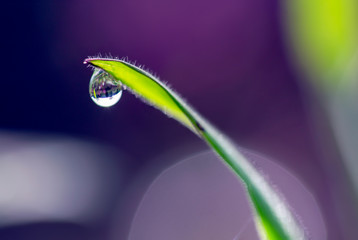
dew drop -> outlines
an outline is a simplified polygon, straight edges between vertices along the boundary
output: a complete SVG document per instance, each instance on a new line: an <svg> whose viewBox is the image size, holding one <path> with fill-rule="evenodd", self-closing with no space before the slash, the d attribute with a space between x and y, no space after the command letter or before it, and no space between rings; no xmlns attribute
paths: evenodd
<svg viewBox="0 0 358 240"><path fill-rule="evenodd" d="M110 74L100 69L95 69L92 76L90 80L89 89L89 93L91 98L98 106L105 107L110 107L116 104L120 99L122 95L122 85L115 80Z"/></svg>

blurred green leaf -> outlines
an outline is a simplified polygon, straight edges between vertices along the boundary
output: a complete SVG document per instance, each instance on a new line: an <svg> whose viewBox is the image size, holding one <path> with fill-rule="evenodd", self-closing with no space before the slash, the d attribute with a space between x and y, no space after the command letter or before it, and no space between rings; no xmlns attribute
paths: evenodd
<svg viewBox="0 0 358 240"><path fill-rule="evenodd" d="M358 0L294 0L286 2L288 8L286 12L288 27L295 50L299 58L300 64L304 65L305 70L310 72L312 80L320 87L328 89L333 89L344 81L351 81L352 79L344 77L357 51L358 37Z"/></svg>

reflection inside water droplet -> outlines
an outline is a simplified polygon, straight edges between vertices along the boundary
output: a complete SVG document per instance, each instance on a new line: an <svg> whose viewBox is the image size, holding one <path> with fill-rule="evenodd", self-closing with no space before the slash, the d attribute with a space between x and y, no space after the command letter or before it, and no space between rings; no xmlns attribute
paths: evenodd
<svg viewBox="0 0 358 240"><path fill-rule="evenodd" d="M110 74L100 69L95 69L90 81L89 87L89 91L91 99L98 105L102 107L110 107L117 103L120 99L122 95L122 85L115 80Z"/></svg>

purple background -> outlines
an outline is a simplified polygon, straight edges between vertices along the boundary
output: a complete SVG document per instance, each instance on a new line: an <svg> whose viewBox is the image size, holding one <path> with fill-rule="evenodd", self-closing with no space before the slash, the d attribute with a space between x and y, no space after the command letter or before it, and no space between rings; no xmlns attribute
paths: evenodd
<svg viewBox="0 0 358 240"><path fill-rule="evenodd" d="M280 2L263 0L242 1L228 0L221 1L183 0L168 1L162 0L108 0L104 1L86 0L40 1L17 1L4 3L3 12L5 33L2 39L3 64L2 75L2 92L0 128L12 132L20 133L57 134L95 142L112 147L126 155L126 159L118 159L123 167L123 187L118 194L120 200L112 206L116 210L108 214L106 218L90 226L66 222L43 222L0 228L0 239L50 239L55 236L70 239L106 239L114 224L112 218L118 224L117 239L125 239L128 234L132 217L146 188L158 173L177 161L194 153L207 149L200 139L171 119L164 117L162 113L147 106L125 91L118 105L108 109L99 108L89 98L88 87L91 71L82 64L85 57L109 54L120 57L125 57L144 65L165 80L204 116L241 146L265 154L296 176L317 201L326 224L328 239L346 239L347 230L355 225L346 214L349 210L348 192L336 193L335 189L341 189L341 166L335 161L328 161L319 149L317 130L310 114L312 99L303 89L299 75L288 52L289 44L285 40ZM327 171L326 165L336 169L336 174L332 176Z"/></svg>
<svg viewBox="0 0 358 240"><path fill-rule="evenodd" d="M259 240L255 228L254 219L251 211L252 207L247 200L245 188L240 187L240 183L235 175L230 172L214 153L208 151L193 156L169 168L157 177L144 196L135 215L128 240L138 240L142 239L155 240L161 240L170 239L174 240L187 239L227 239L238 240L242 239ZM285 200L294 214L298 214L300 223L304 226L308 239L326 239L326 231L320 211L312 195L293 176L265 157L240 149L245 156L255 163L255 167L265 174L268 180Z"/></svg>

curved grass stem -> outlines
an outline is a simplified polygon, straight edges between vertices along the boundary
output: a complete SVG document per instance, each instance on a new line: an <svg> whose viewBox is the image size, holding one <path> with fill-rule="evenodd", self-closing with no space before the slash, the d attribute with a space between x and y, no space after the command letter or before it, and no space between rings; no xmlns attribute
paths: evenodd
<svg viewBox="0 0 358 240"><path fill-rule="evenodd" d="M248 195L257 216L256 219L257 228L262 239L275 240L301 240L306 239L304 232L295 219L293 215L284 201L265 179L241 153L237 149L233 143L201 116L191 107L176 93L152 75L144 70L123 60L116 59L96 58L88 58L84 62L101 69L109 73L129 90L149 104L159 109L170 117L172 117L187 127L206 142L224 161L236 174L242 181L246 187Z"/></svg>

